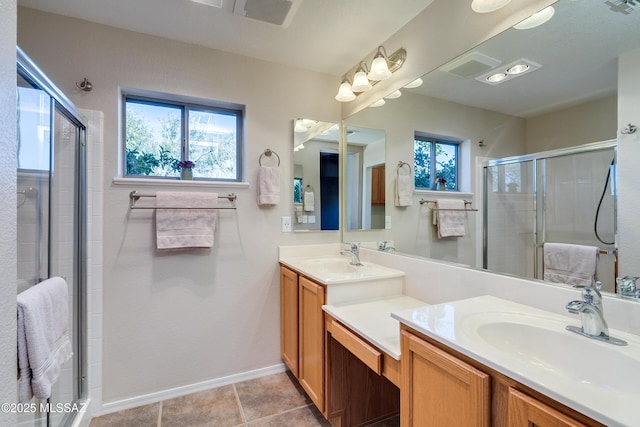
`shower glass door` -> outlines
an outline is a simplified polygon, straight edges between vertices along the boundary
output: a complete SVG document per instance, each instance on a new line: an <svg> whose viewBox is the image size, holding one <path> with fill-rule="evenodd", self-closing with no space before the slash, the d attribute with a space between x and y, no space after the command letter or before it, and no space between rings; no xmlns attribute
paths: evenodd
<svg viewBox="0 0 640 427"><path fill-rule="evenodd" d="M17 86L18 100L18 149L17 194L18 293L51 277L58 276L64 278L68 286L69 316L69 334L73 349L73 357L62 365L59 380L53 384L49 402L32 399L37 410L18 414L18 426L66 426L71 424L84 397L84 299L85 273L84 252L85 230L84 187L85 125L59 100L66 101L44 84L48 82L31 63L21 67L19 61Z"/></svg>
<svg viewBox="0 0 640 427"><path fill-rule="evenodd" d="M543 243L565 243L598 247L600 251L597 267L597 279L603 283L603 290L614 292L617 272L615 183L615 141L606 141L571 148L489 161L484 167L483 267L489 270L531 278L543 279Z"/></svg>

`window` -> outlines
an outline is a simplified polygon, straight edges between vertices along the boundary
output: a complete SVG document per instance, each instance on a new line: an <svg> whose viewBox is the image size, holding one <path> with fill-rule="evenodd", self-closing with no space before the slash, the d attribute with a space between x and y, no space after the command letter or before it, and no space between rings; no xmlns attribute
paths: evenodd
<svg viewBox="0 0 640 427"><path fill-rule="evenodd" d="M414 139L414 157L415 187L419 189L435 189L437 186L437 180L441 179L445 181L444 185L447 190L459 190L459 144L462 142L449 137L436 137L421 133L416 133Z"/></svg>
<svg viewBox="0 0 640 427"><path fill-rule="evenodd" d="M193 169L193 178L221 181L241 181L243 177L242 159L243 147L243 128L244 110L242 106L195 100L170 95L150 96L127 93L123 95L123 138L125 146L124 172L126 176L146 176L160 178L178 178L180 174L180 161L190 161L196 164Z"/></svg>

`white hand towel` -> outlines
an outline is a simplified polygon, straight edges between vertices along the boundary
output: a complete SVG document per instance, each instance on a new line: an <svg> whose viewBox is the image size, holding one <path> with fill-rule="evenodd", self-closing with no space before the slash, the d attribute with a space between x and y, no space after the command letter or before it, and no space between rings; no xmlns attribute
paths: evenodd
<svg viewBox="0 0 640 427"><path fill-rule="evenodd" d="M437 226L438 234L438 238L451 237L461 237L465 236L465 205L464 200L454 199L436 199L436 210L433 211L433 223Z"/></svg>
<svg viewBox="0 0 640 427"><path fill-rule="evenodd" d="M395 205L400 207L405 206L412 206L412 199L414 188L414 179L412 175L398 175L396 182L396 194Z"/></svg>
<svg viewBox="0 0 640 427"><path fill-rule="evenodd" d="M596 273L598 254L599 248L591 246L557 243L545 243L543 248L544 256L544 280L550 281L556 283L563 283L572 285L591 286L594 280Z"/></svg>
<svg viewBox="0 0 640 427"><path fill-rule="evenodd" d="M213 246L217 214L216 208L218 193L190 192L186 193L176 192L156 192L156 237L158 249L204 248ZM184 209L166 209L180 207Z"/></svg>
<svg viewBox="0 0 640 427"><path fill-rule="evenodd" d="M51 387L59 378L61 367L73 354L68 331L69 320L68 293L67 283L61 277L54 277L31 287L17 296L17 342L19 375L18 392L19 402L24 403L30 401L33 396L39 399L48 399L51 395Z"/></svg>
<svg viewBox="0 0 640 427"><path fill-rule="evenodd" d="M258 201L258 205L275 205L279 203L280 199L280 182L279 171L277 167L273 167L261 166L259 170Z"/></svg>
<svg viewBox="0 0 640 427"><path fill-rule="evenodd" d="M314 200L315 202L314 192L310 191L305 191L303 197L303 207L304 211L309 212L314 211Z"/></svg>

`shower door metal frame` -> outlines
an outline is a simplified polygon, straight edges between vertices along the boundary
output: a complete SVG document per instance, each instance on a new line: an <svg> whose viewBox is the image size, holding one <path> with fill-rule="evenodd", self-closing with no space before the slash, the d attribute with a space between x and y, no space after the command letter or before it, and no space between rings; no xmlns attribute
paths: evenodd
<svg viewBox="0 0 640 427"><path fill-rule="evenodd" d="M533 258L534 278L539 279L538 274L540 260L537 247L543 243L546 237L546 222L544 212L545 206L542 206L543 214L541 220L542 230L538 234L538 168L540 163L543 169L542 174L546 177L546 159L613 149L616 160L615 164L617 167L617 139L603 141L585 144L572 147L546 151L485 161L482 165L483 171L483 227L482 246L483 269L488 269L488 196L487 183L489 167L499 166L530 161L533 165L532 180L533 209L536 214L533 217L533 243L534 247ZM614 196L613 200L614 220L614 247L616 252L618 247L617 222L617 193L615 173L616 167L611 182ZM546 180L542 187L542 202L546 201ZM542 239L539 239L539 234L542 234Z"/></svg>
<svg viewBox="0 0 640 427"><path fill-rule="evenodd" d="M51 131L52 139L56 110L78 128L78 135L75 165L77 172L75 176L75 190L78 200L76 204L76 211L77 223L75 227L75 244L74 255L75 269L74 274L76 282L73 305L74 316L77 323L77 338L73 344L74 350L77 354L77 362L74 367L75 383L77 389L76 403L85 402L87 397L87 381L86 374L88 368L86 354L87 332L87 227L86 142L87 120L69 99L19 47L17 47L17 64L18 74L36 88L40 89L52 98ZM74 414L70 413L63 420L63 424L68 425L73 421ZM50 155L53 156L53 150Z"/></svg>

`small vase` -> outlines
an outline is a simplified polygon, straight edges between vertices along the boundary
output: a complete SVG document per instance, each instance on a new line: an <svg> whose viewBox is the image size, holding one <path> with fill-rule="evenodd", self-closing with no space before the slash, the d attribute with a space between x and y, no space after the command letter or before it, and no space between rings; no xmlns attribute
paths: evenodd
<svg viewBox="0 0 640 427"><path fill-rule="evenodd" d="M438 190L441 191L445 191L445 184L443 183L438 183Z"/></svg>
<svg viewBox="0 0 640 427"><path fill-rule="evenodd" d="M182 168L181 171L181 180L193 180L193 173L192 168Z"/></svg>

